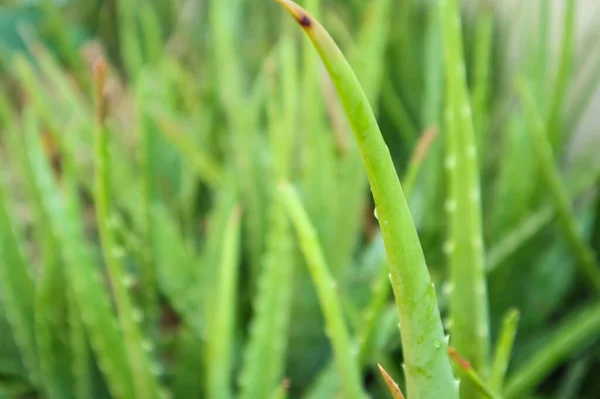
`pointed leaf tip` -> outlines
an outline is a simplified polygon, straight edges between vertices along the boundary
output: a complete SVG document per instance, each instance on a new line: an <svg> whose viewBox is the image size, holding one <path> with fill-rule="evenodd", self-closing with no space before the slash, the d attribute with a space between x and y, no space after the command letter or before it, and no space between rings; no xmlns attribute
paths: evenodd
<svg viewBox="0 0 600 399"><path fill-rule="evenodd" d="M453 347L448 347L448 350L449 354L454 361L462 368L466 371L470 371L472 368L469 361L466 360L459 355Z"/></svg>
<svg viewBox="0 0 600 399"><path fill-rule="evenodd" d="M105 60L103 57L99 57L93 64L93 71L94 79L96 83L96 89L103 90L106 80L108 66Z"/></svg>
<svg viewBox="0 0 600 399"><path fill-rule="evenodd" d="M300 6L294 2L290 0L274 0L278 3L284 7L297 21L302 27L306 29L311 27L313 23L313 17L304 9Z"/></svg>
<svg viewBox="0 0 600 399"><path fill-rule="evenodd" d="M108 67L104 57L100 57L93 63L93 73L95 89L95 112L98 124L102 126L107 116L108 110L108 106L105 94L105 89L108 72Z"/></svg>
<svg viewBox="0 0 600 399"><path fill-rule="evenodd" d="M378 363L378 367L391 393L393 398L396 399L405 399L404 395L403 394L398 385L382 366Z"/></svg>

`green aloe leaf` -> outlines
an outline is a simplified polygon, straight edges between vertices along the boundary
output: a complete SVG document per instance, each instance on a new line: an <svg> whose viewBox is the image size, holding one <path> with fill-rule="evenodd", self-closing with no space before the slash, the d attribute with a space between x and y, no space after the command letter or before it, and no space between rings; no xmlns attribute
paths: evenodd
<svg viewBox="0 0 600 399"><path fill-rule="evenodd" d="M389 152L367 99L354 73L338 47L323 27L301 7L288 0L279 0L281 4L289 11L303 28L313 43L333 81L349 119L359 146L373 195L390 265L391 279L399 314L406 374L408 396L415 399L436 397L457 398L458 394L446 348L446 342L437 305L436 295L412 218Z"/></svg>
<svg viewBox="0 0 600 399"><path fill-rule="evenodd" d="M449 222L449 236L444 245L444 251L448 257L450 272L450 291L451 343L459 353L470 361L475 371L484 378L488 378L489 356L490 351L487 288L484 269L484 247L482 230L481 189L479 181L478 154L473 123L473 115L468 93L462 39L459 4L458 0L441 0L439 4L444 37L446 89L445 129L446 146L445 165L449 178L449 191L444 206ZM469 381L464 381L461 385L461 398L468 399L481 397L478 389Z"/></svg>
<svg viewBox="0 0 600 399"><path fill-rule="evenodd" d="M96 170L95 183L96 187L95 194L96 218L104 256L110 281L114 294L118 317L122 328L127 356L133 375L133 382L137 396L150 399L160 397L159 385L149 349L153 346L143 335L141 323L140 311L133 304L128 291L126 275L123 261L124 249L117 243L114 228L116 215L112 201L110 178L111 177L109 149L109 139L110 133L105 124L108 110L104 90L108 67L102 59L95 66L96 127L95 136L95 166Z"/></svg>
<svg viewBox="0 0 600 399"><path fill-rule="evenodd" d="M362 385L357 355L355 348L356 343L351 342L348 330L343 315L341 303L336 293L337 283L329 270L315 230L297 194L289 184L283 184L280 189L280 195L286 211L294 226L299 238L300 245L305 256L307 265L316 288L319 299L324 316L327 334L331 341L334 354L334 361L342 383L342 390L344 397L356 399L365 397Z"/></svg>

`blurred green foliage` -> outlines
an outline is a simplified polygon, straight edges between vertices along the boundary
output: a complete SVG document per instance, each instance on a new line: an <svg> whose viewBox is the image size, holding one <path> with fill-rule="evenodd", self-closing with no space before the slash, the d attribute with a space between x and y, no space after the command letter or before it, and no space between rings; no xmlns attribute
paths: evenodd
<svg viewBox="0 0 600 399"><path fill-rule="evenodd" d="M397 314L387 279L387 263L360 154L331 82L311 44L283 11L271 1L221 0L88 0L22 2L11 0L0 8L0 397L116 398L348 397L347 375L339 375L332 358L341 333L325 329L324 313L311 275L279 192L282 180L292 182L312 229L331 279L352 355L357 352L362 389L373 398L390 397L385 380L378 375L377 362L405 389ZM600 84L600 33L597 26L581 33L574 16L584 11L576 0L566 0L556 30L553 2L537 0L504 7L486 0L473 0L462 7L462 56L465 61L466 102L471 107L478 161L484 257L488 297L493 371L477 370L503 398L594 398L600 388L593 377L600 364L600 309L597 301L600 242L598 139L575 151L570 151L580 122ZM444 319L450 320L450 261L443 244L461 230L461 220L451 222L444 208L451 191L444 163L450 129L444 111L457 101L444 54L449 42L443 33L444 11L435 0L374 1L306 0L300 3L321 21L344 51L374 110L406 193ZM92 68L102 58L109 64L105 87L96 89ZM514 346L505 316L521 313ZM107 105L106 118L100 118L99 105ZM457 368L456 378L468 378Z"/></svg>

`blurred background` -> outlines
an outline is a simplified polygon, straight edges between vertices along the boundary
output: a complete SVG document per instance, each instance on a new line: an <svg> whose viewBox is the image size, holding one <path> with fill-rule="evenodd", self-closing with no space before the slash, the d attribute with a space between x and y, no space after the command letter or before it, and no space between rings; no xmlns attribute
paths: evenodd
<svg viewBox="0 0 600 399"><path fill-rule="evenodd" d="M2 0L0 11L0 381L0 398L41 397L154 397L154 392L177 398L342 397L319 301L297 239L276 197L282 180L294 184L311 222L336 289L358 357L365 389L374 399L390 397L376 366L380 362L403 386L402 357L396 310L387 280L385 253L360 155L336 93L314 49L293 20L272 0ZM503 391L507 398L600 398L600 306L591 280L600 250L600 198L600 6L593 0L470 1L462 2L463 48L478 156L492 345L497 343L507 314L521 314ZM444 159L444 46L439 8L436 0L302 0L301 4L324 24L348 58L374 110L405 191L435 285L443 318L448 319L448 261L443 249L450 230L444 207L448 190ZM99 216L94 135L101 119L94 107L93 65L103 58L109 66L104 94L108 108L106 120L109 216ZM538 128L547 138L546 163L539 161L531 131ZM111 245L108 252L97 231L102 223L110 227ZM145 396L130 385L145 376L151 388ZM518 84L529 88L533 106L527 108ZM111 252L119 267L106 263Z"/></svg>

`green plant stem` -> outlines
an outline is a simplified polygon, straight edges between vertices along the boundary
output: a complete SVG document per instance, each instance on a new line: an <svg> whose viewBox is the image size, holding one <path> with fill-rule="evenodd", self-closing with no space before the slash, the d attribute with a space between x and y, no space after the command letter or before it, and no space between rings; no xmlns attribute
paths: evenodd
<svg viewBox="0 0 600 399"><path fill-rule="evenodd" d="M384 141L372 111L356 77L340 50L324 28L302 8L289 0L280 0L281 4L296 18L312 41L332 78L352 127L359 146L376 205L390 266L392 285L396 300L400 322L406 373L408 396L414 399L441 397L452 399L458 397L449 359L445 349L445 341L435 293L414 224L388 149Z"/></svg>

